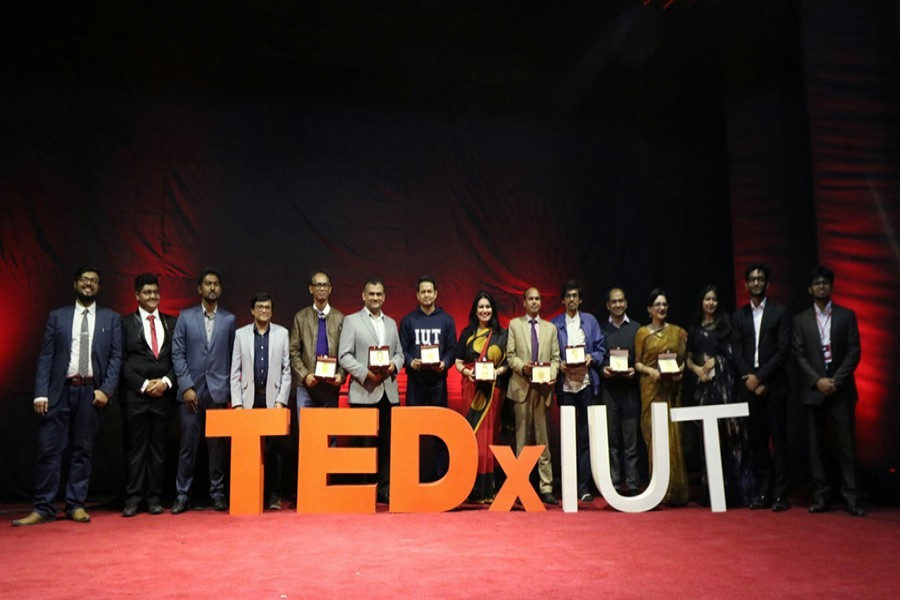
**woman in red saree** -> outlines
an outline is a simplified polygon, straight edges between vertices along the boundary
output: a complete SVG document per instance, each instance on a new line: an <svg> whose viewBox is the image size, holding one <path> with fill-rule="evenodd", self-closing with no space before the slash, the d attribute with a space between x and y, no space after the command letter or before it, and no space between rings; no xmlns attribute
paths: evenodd
<svg viewBox="0 0 900 600"><path fill-rule="evenodd" d="M495 303L491 295L484 290L476 294L469 316L469 323L459 336L455 364L462 377L463 413L473 428L478 446L478 465L476 481L468 501L476 503L491 503L494 497L494 458L489 446L493 443L499 427L500 407L503 395L497 380L507 369L505 358L507 332L500 328ZM489 362L494 366L493 380L475 380L475 361Z"/></svg>

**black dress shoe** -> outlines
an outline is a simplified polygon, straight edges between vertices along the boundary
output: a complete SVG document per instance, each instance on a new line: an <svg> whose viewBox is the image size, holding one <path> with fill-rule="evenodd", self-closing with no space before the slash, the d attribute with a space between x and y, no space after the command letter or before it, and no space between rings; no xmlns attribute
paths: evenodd
<svg viewBox="0 0 900 600"><path fill-rule="evenodd" d="M764 494L760 494L753 499L748 507L752 510L766 509L769 505L769 501L768 497Z"/></svg>
<svg viewBox="0 0 900 600"><path fill-rule="evenodd" d="M186 512L188 509L189 503L187 497L180 497L176 498L171 511L173 515L177 515Z"/></svg>
<svg viewBox="0 0 900 600"><path fill-rule="evenodd" d="M772 512L781 512L789 510L791 506L786 497L782 496L778 496L773 500L772 507Z"/></svg>
<svg viewBox="0 0 900 600"><path fill-rule="evenodd" d="M161 503L150 503L148 507L148 513L152 515L158 515L164 513L164 509Z"/></svg>
<svg viewBox="0 0 900 600"><path fill-rule="evenodd" d="M809 506L808 511L810 513L821 513L829 511L830 507L828 503L823 499L817 499L813 504Z"/></svg>
<svg viewBox="0 0 900 600"><path fill-rule="evenodd" d="M552 492L546 492L540 494L540 498L543 503L553 505L558 505L559 501Z"/></svg>
<svg viewBox="0 0 900 600"><path fill-rule="evenodd" d="M846 511L851 515L857 517L862 517L866 516L867 512L855 503L849 503L846 507Z"/></svg>
<svg viewBox="0 0 900 600"><path fill-rule="evenodd" d="M226 498L219 496L212 499L212 506L215 511L220 511L220 512L228 510L228 504Z"/></svg>
<svg viewBox="0 0 900 600"><path fill-rule="evenodd" d="M122 516L127 518L136 516L139 511L139 501L127 501L125 506L122 512Z"/></svg>

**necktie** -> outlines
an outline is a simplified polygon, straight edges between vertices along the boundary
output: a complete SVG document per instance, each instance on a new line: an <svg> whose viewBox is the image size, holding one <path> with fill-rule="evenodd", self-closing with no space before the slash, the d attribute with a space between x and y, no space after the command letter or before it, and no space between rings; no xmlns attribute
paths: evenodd
<svg viewBox="0 0 900 600"><path fill-rule="evenodd" d="M80 376L87 377L89 373L90 347L90 340L88 316L90 310L84 309L82 314L83 316L81 326L79 348L79 357L78 372Z"/></svg>
<svg viewBox="0 0 900 600"><path fill-rule="evenodd" d="M151 348L155 358L159 357L159 351L157 333L155 327L155 315L148 315L148 317L151 335Z"/></svg>
<svg viewBox="0 0 900 600"><path fill-rule="evenodd" d="M538 344L538 340L537 323L536 319L530 320L531 326L531 358L532 362L538 362L539 351Z"/></svg>
<svg viewBox="0 0 900 600"><path fill-rule="evenodd" d="M318 328L316 350L316 356L328 356L328 344L326 324L326 320L324 312L318 311Z"/></svg>

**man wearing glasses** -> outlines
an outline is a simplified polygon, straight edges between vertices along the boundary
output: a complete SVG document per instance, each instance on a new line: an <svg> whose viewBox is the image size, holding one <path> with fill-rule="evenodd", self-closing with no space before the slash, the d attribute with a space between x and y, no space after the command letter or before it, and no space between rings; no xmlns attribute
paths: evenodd
<svg viewBox="0 0 900 600"><path fill-rule="evenodd" d="M854 436L855 408L858 397L854 374L860 360L861 346L855 312L831 302L834 273L831 269L819 266L810 273L808 291L813 299L813 306L796 316L793 328L793 349L804 383L802 402L807 407L811 474L814 485L814 503L808 508L811 514L830 510L830 480L825 470L825 421L829 420L833 434L830 438L837 447L841 476L841 492L846 502L846 511L856 517L866 516L865 510L859 507L854 452L855 441Z"/></svg>
<svg viewBox="0 0 900 600"><path fill-rule="evenodd" d="M90 516L84 508L92 466L92 454L103 411L117 387L121 362L122 338L119 315L111 310L97 307L95 300L100 288L100 274L96 268L82 268L76 271L74 279L76 303L50 312L46 326L36 371L34 410L41 418L38 433L38 454L35 476L33 511L25 517L13 521L14 526L31 526L55 520L56 510L53 505L59 486L64 452L71 452L65 496L65 514L73 521L83 523L90 522Z"/></svg>
<svg viewBox="0 0 900 600"><path fill-rule="evenodd" d="M310 279L309 290L314 303L296 313L290 337L290 355L291 365L297 387L297 415L299 424L300 412L304 407L337 407L340 388L344 378L344 372L340 365L334 362L333 376L329 376L331 365L321 365L317 376L317 360L325 357L325 362L336 361L344 315L329 304L329 298L332 291L332 283L328 273L321 270L313 273Z"/></svg>
<svg viewBox="0 0 900 600"><path fill-rule="evenodd" d="M233 408L237 410L250 409L287 409L290 395L291 373L288 332L286 328L271 322L273 305L270 294L259 292L251 299L250 305L253 322L236 330L231 366L231 395ZM268 510L280 510L282 506L283 459L287 449L288 438L282 435L265 437L265 474L264 481Z"/></svg>

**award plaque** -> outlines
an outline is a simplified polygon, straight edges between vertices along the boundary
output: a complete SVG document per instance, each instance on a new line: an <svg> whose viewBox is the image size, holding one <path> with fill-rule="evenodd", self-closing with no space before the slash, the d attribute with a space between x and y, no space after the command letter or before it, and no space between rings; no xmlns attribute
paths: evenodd
<svg viewBox="0 0 900 600"><path fill-rule="evenodd" d="M677 357L676 353L662 353L658 355L658 369L660 374L669 375L673 375L679 373L679 369L677 361Z"/></svg>
<svg viewBox="0 0 900 600"><path fill-rule="evenodd" d="M474 364L475 377L476 381L494 381L495 377L494 366L493 362L489 361L476 361Z"/></svg>
<svg viewBox="0 0 900 600"><path fill-rule="evenodd" d="M531 363L532 368L531 377L531 382L534 383L544 383L542 384L550 383L551 379L551 368L550 363L545 363L539 362L537 363Z"/></svg>
<svg viewBox="0 0 900 600"><path fill-rule="evenodd" d="M315 377L323 379L335 379L336 375L337 363L336 358L325 356L316 356Z"/></svg>
<svg viewBox="0 0 900 600"><path fill-rule="evenodd" d="M585 350L585 345L577 345L575 346L565 346L565 353L566 363L573 366L582 365L586 363Z"/></svg>
<svg viewBox="0 0 900 600"><path fill-rule="evenodd" d="M389 346L369 346L369 354L368 367L371 369L384 369L389 367L390 363L390 350Z"/></svg>
<svg viewBox="0 0 900 600"><path fill-rule="evenodd" d="M629 368L629 349L614 349L610 351L610 368L613 372L626 373Z"/></svg>
<svg viewBox="0 0 900 600"><path fill-rule="evenodd" d="M438 366L441 362L440 360L439 345L420 345L420 359L423 365L430 366Z"/></svg>

